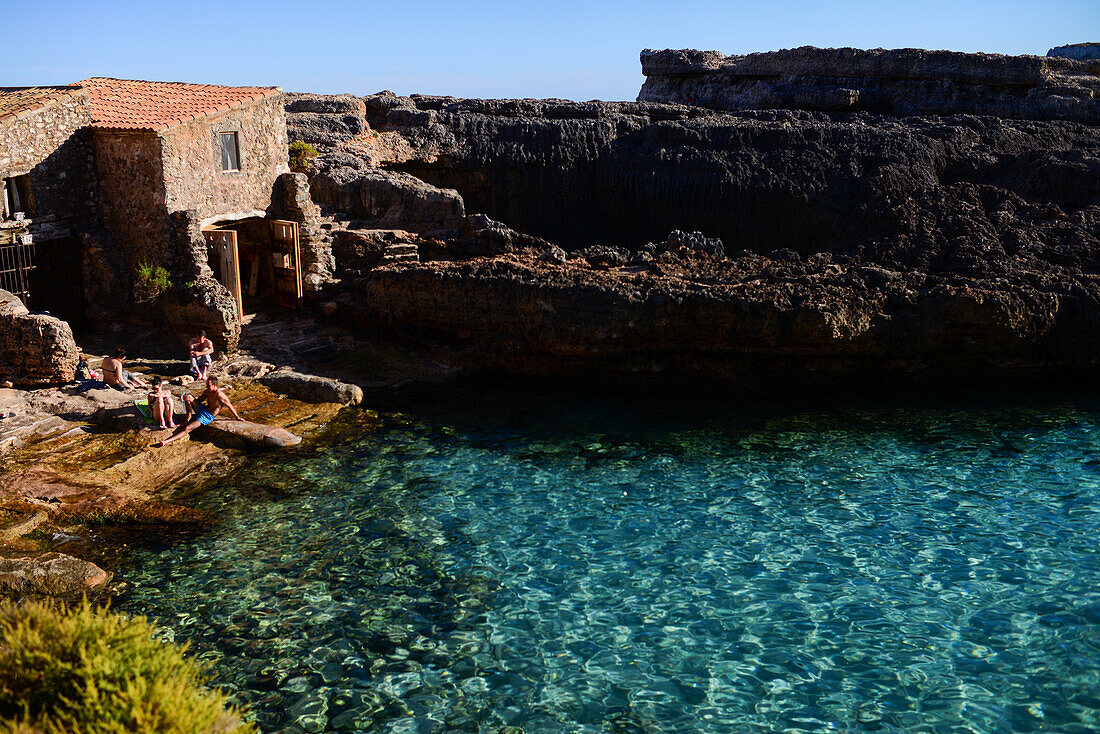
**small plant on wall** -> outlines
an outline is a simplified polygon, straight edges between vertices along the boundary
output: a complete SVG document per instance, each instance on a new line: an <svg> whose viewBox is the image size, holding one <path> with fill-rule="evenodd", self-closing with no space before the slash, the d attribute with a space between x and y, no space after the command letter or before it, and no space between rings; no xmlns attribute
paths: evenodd
<svg viewBox="0 0 1100 734"><path fill-rule="evenodd" d="M309 171L311 161L320 153L311 145L302 141L295 141L289 145L289 165L292 171L306 173Z"/></svg>
<svg viewBox="0 0 1100 734"><path fill-rule="evenodd" d="M163 267L154 265L150 263L140 263L137 268L135 282L135 299L139 302L151 301L172 287L168 271Z"/></svg>

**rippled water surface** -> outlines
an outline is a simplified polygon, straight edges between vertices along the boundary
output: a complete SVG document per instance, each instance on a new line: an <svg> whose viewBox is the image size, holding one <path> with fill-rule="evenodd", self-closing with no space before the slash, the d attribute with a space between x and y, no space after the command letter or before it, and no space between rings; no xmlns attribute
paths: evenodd
<svg viewBox="0 0 1100 734"><path fill-rule="evenodd" d="M412 400L376 420L361 412L334 427L331 446L265 459L202 500L226 520L208 535L143 552L122 576L132 586L121 607L149 615L215 665L217 681L253 707L264 731L535 732L1100 731L1100 408L1077 401L925 401L807 407L572 395L532 386L470 387Z"/></svg>

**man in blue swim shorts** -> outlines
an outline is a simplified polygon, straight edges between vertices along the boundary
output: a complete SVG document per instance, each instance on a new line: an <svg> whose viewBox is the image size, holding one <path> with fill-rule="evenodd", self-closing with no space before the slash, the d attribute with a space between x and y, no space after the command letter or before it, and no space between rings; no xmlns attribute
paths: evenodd
<svg viewBox="0 0 1100 734"><path fill-rule="evenodd" d="M198 427L208 425L214 420L223 407L227 408L238 422L243 420L223 390L218 387L218 379L213 376L208 376L206 380L206 390L197 398L189 394L184 394L183 401L186 412L184 424L171 436L154 446L162 446L182 438Z"/></svg>

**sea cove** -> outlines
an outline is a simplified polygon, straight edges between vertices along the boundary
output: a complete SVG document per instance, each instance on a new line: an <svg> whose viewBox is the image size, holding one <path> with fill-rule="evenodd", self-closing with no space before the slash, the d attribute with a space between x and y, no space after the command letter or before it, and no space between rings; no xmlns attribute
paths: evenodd
<svg viewBox="0 0 1100 734"><path fill-rule="evenodd" d="M389 398L378 415L359 409L334 422L324 440L297 454L272 456L225 480L195 502L225 518L214 530L182 541L153 543L118 572L124 591L115 608L150 616L168 635L214 665L217 683L251 706L264 732L345 731L674 732L782 731L1087 732L1100 727L1100 550L1100 395L958 394L782 400L608 395L527 383L465 384Z"/></svg>

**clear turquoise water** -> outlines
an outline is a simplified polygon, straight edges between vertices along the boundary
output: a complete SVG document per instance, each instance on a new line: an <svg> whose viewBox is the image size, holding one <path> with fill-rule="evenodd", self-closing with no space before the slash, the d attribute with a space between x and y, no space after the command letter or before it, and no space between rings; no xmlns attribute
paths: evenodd
<svg viewBox="0 0 1100 734"><path fill-rule="evenodd" d="M1100 729L1100 407L1062 400L926 400L759 407L739 402L571 395L533 386L481 387L411 399L377 425L359 415L333 428L332 445L262 461L203 500L226 519L208 535L144 550L123 577L130 587L121 608L150 615L216 667L217 681L253 707L264 731L483 732L1086 732Z"/></svg>

